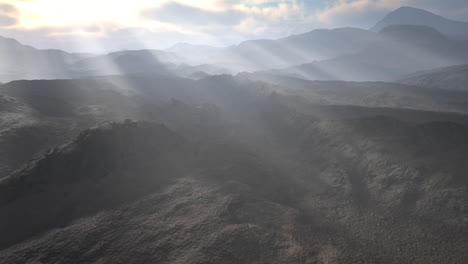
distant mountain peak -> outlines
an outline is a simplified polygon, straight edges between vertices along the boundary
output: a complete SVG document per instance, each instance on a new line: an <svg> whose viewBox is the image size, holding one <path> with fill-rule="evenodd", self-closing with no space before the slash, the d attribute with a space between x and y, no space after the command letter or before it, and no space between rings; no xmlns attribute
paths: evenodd
<svg viewBox="0 0 468 264"><path fill-rule="evenodd" d="M34 49L34 48L30 46L24 45L15 39L6 37L0 36L0 48L4 48L3 49L12 47L19 48Z"/></svg>
<svg viewBox="0 0 468 264"><path fill-rule="evenodd" d="M423 9L419 8L417 8L409 6L403 6L399 8L394 11L394 13L397 12L411 11L412 12L422 12L435 15L435 14L432 13Z"/></svg>
<svg viewBox="0 0 468 264"><path fill-rule="evenodd" d="M445 18L441 16L422 9L407 6L403 6L390 13L386 16L373 27L370 29L377 32L380 31L384 28L393 25L415 25L431 27L435 29L445 35L453 36L457 36L468 35L468 23L464 22L456 21Z"/></svg>

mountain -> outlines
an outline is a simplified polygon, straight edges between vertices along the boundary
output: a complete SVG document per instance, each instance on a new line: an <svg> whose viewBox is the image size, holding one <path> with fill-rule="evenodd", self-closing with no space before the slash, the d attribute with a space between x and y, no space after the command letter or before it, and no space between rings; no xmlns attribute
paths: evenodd
<svg viewBox="0 0 468 264"><path fill-rule="evenodd" d="M154 73L140 73L123 76L89 77L80 79L62 80L24 80L10 82L0 86L0 178L6 177L25 162L51 147L62 144L74 137L82 130L106 121L122 121L126 119L149 120L173 124L183 130L185 126L198 122L206 123L200 113L212 116L218 115L217 105L222 105L225 112L237 113L247 104L256 99L258 92L250 91L249 82L226 75L195 80ZM210 134L209 131L190 129L190 135L195 138L200 134ZM267 84L255 84L260 89ZM184 105L181 101L188 102L190 106Z"/></svg>
<svg viewBox="0 0 468 264"><path fill-rule="evenodd" d="M468 63L468 42L463 40L455 39L445 36L433 29L425 26L403 25L394 25L383 29L379 34L382 40L358 52L337 57L332 59L319 61L272 72L276 74L284 74L308 79L323 80L371 81L388 81L398 79L405 75L418 71L422 71L436 68Z"/></svg>
<svg viewBox="0 0 468 264"><path fill-rule="evenodd" d="M183 139L162 125L127 122L121 125L115 124L107 124L95 129L84 131L72 143L48 152L44 157L5 179L0 183L0 205L11 204L10 209L2 210L2 214L7 214L16 221L5 220L0 224L3 236L0 240L0 249L49 228L59 226L76 217L96 212L100 209L131 200L135 197L140 197L171 180L171 176L184 166L185 162L184 158L187 150ZM23 206L34 202L36 209L33 213ZM36 219L35 224L29 223L29 217L23 218L24 213ZM57 201L54 205L43 203L50 199ZM24 188L31 190L26 192ZM92 201L93 205L88 202Z"/></svg>
<svg viewBox="0 0 468 264"><path fill-rule="evenodd" d="M275 91L281 95L299 98L304 101L302 104L311 104L338 106L356 106L373 108L374 112L378 108L405 109L411 109L423 111L448 112L468 113L468 109L466 103L468 100L468 93L465 91L451 91L433 88L409 86L401 83L369 82L321 81L311 81L298 78L286 77L274 75L253 73L253 74L244 73L245 78L270 83ZM300 105L301 103L296 100L295 104Z"/></svg>
<svg viewBox="0 0 468 264"><path fill-rule="evenodd" d="M194 148L192 143L163 125L137 122L111 123L85 131L69 144L52 150L0 182L0 231L0 262L21 263L33 260L58 263L113 263L124 260L128 263L154 262L165 263L206 263L214 260L221 263L282 263L321 262L331 259L339 263L439 263L450 257L457 264L467 258L466 227L466 163L461 157L467 153L468 127L452 123L435 123L415 124L382 117L347 120L318 120L277 105L273 97L263 105L259 105L264 117L262 124L275 135L257 139L256 151L241 148L242 144L232 144L227 136L213 144ZM287 144L288 149L277 144Z"/></svg>
<svg viewBox="0 0 468 264"><path fill-rule="evenodd" d="M74 53L70 53L59 50L39 50L29 46L23 45L15 40L6 38L0 37L0 55L3 59L0 69L0 81L8 82L8 81L24 79L65 79L104 75L114 75L147 72L170 75L198 78L205 75L229 73L225 68L207 64L191 66L186 64L178 57L174 53L157 50L132 50L122 51L101 55Z"/></svg>
<svg viewBox="0 0 468 264"><path fill-rule="evenodd" d="M166 53L161 51L149 50L138 50L134 51L124 51L111 53L81 60L70 66L77 74L85 76L115 75L150 71L162 74L171 74L167 66L176 62L178 59L175 55Z"/></svg>
<svg viewBox="0 0 468 264"><path fill-rule="evenodd" d="M379 40L379 36L372 32L355 28L338 28L340 29L326 30L327 29L314 30L306 33L275 40L249 40L236 45L224 48L218 48L185 44L178 44L168 50L168 51L177 53L181 58L186 58L189 63L196 64L209 63L222 65L236 72L248 70L254 70L286 67L300 64L316 60L326 59L358 51L374 43Z"/></svg>
<svg viewBox="0 0 468 264"><path fill-rule="evenodd" d="M218 58L223 52L224 48L218 47L214 47L206 45L198 45L187 43L178 43L173 46L166 50L166 51L174 53L185 60L186 63L193 65L209 63L215 61L214 58Z"/></svg>
<svg viewBox="0 0 468 264"><path fill-rule="evenodd" d="M69 76L67 70L70 64L74 63L82 59L93 56L89 54L83 54L69 53L59 50L41 50L28 46L24 45L13 39L0 37L0 55L2 59L2 62L0 66L0 80L5 82L17 79L62 78Z"/></svg>
<svg viewBox="0 0 468 264"><path fill-rule="evenodd" d="M285 98L283 103L298 110L322 115L326 118L360 117L378 114L411 121L450 121L467 124L466 120L459 113L467 113L468 93L460 91L450 91L425 87L417 87L394 83L368 82L361 83L337 81L313 81L269 75L249 74L211 76L196 80L150 73L121 76L91 77L73 80L49 80L15 81L0 86L0 178L5 177L33 157L39 155L51 147L62 144L74 137L82 130L106 121L120 121L131 119L164 122L182 134L199 140L205 135L211 135L215 138L212 131L219 130L225 125L218 123L219 119L242 120L247 116L256 116L252 112L265 95L276 93ZM203 122L207 128L195 124Z"/></svg>
<svg viewBox="0 0 468 264"><path fill-rule="evenodd" d="M98 55L69 53L58 50L39 50L32 47L23 45L12 39L0 38L0 54L4 60L0 68L0 81L4 82L21 79L40 79L77 78L85 76L127 74L131 73L150 72L198 79L210 75L296 67L296 75L312 79L368 80L392 80L412 72L453 65L467 63L466 57L467 41L462 35L466 33L467 23L451 21L418 9L405 7L392 12L372 29L379 33L356 28L322 29L274 40L249 40L233 46L222 48L199 45L179 44L165 51L151 50L131 50ZM396 66L403 65L401 69Z"/></svg>
<svg viewBox="0 0 468 264"><path fill-rule="evenodd" d="M76 73L74 77L89 76L116 75L122 75L136 73L146 73L151 72L160 75L170 75L183 77L198 78L201 76L215 74L225 74L230 72L226 69L212 64L204 64L192 66L187 64L179 57L175 53L157 50L130 50L111 53L81 60L71 65L71 69Z"/></svg>
<svg viewBox="0 0 468 264"><path fill-rule="evenodd" d="M94 77L71 80L14 81L0 86L1 101L0 166L8 171L0 180L0 263L46 262L63 263L114 263L122 260L128 263L206 263L212 261L223 263L292 263L333 261L337 263L442 263L450 257L454 263L462 263L467 256L466 229L468 182L466 178L468 147L467 93L387 83L322 82L256 74L210 76L197 80L152 73Z"/></svg>
<svg viewBox="0 0 468 264"><path fill-rule="evenodd" d="M213 131L222 130L223 125L218 119L241 120L250 115L255 116L252 112L264 96L274 92L285 98L283 103L298 110L322 115L327 118L360 117L378 114L411 121L450 121L468 124L462 116L450 112L467 113L468 93L410 86L399 84L376 82L361 83L328 81L323 82L256 74L249 74L210 76L197 80L186 79L173 76L149 73L120 76L90 77L72 80L47 80L15 81L0 86L0 178L5 177L27 161L54 146L63 144L85 129L106 121L122 121L126 119L146 120L166 123L183 135L199 140L205 135L211 135L214 139Z"/></svg>
<svg viewBox="0 0 468 264"><path fill-rule="evenodd" d="M401 7L386 16L374 26L371 30L377 32L378 32L388 26L395 25L418 25L425 26L433 28L437 30L443 34L451 36L461 36L468 35L468 22L463 22L450 20L443 17L424 10L411 7Z"/></svg>
<svg viewBox="0 0 468 264"><path fill-rule="evenodd" d="M135 118L135 108L123 92L106 83L93 80L37 80L33 81L16 81L0 86L0 178L6 177L10 173L35 156L39 155L51 147L63 144L75 136L84 129L107 120L123 120L127 118Z"/></svg>
<svg viewBox="0 0 468 264"><path fill-rule="evenodd" d="M436 69L428 71L414 73L409 75L398 81L398 82L410 85L418 86L423 87L436 88L450 90L468 91L468 65L461 65L457 66L454 66L443 68Z"/></svg>
<svg viewBox="0 0 468 264"><path fill-rule="evenodd" d="M454 36L463 41L464 35L468 35L468 23L452 21L420 9L408 7L402 7L389 14L369 31L353 28L341 28L329 30L323 29L316 30L275 40L265 39L245 41L239 44L224 48L206 46L202 45L178 44L167 50L177 54L187 62L191 64L201 64L206 63L222 65L234 72L285 68L299 65L331 60L340 57L344 57L358 53L364 53L369 47L382 46L388 41L387 35L400 31L398 36L393 36L391 41L407 43L421 37L418 41L434 41L430 37L438 38L448 36L451 40ZM350 76L362 74L362 71L367 71L378 65L372 65L373 62L363 62L368 65L368 69L351 72ZM420 47L406 47L402 44L400 52L412 52ZM441 66L448 66L451 62L447 61ZM393 59L385 56L384 61ZM434 28L435 32L430 32L429 28ZM339 73L345 69L337 69ZM383 50L378 52L384 53L388 51ZM343 67L350 68L351 64ZM443 47L437 51L441 53ZM335 67L331 65L324 68ZM383 34L375 34L383 31Z"/></svg>

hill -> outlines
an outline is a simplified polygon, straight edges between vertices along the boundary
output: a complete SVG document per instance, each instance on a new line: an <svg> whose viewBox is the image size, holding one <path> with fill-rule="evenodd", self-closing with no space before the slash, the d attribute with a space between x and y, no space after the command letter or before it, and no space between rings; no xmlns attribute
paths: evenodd
<svg viewBox="0 0 468 264"><path fill-rule="evenodd" d="M320 60L327 59L346 54L356 52L374 43L379 40L379 36L372 32L355 28L341 28L337 29L329 30L324 29L316 30L275 40L263 39L265 40L251 40L243 42L239 44L224 48L218 48L185 44L176 45L167 51L176 52L181 58L186 58L188 62L196 64L209 63L222 65L231 69L235 72L287 67L289 66L301 64L316 60Z"/></svg>
<svg viewBox="0 0 468 264"><path fill-rule="evenodd" d="M464 22L456 21L445 18L422 9L415 8L411 7L402 7L390 13L386 16L374 26L371 30L378 32L386 27L393 25L416 25L425 26L433 28L442 33L446 35L453 36L463 36L468 35L468 23Z"/></svg>
<svg viewBox="0 0 468 264"><path fill-rule="evenodd" d="M410 85L418 86L423 87L436 88L450 90L468 91L468 65L460 65L458 66L454 66L443 68L436 69L428 71L419 72L406 76L398 82Z"/></svg>
<svg viewBox="0 0 468 264"><path fill-rule="evenodd" d="M335 80L358 81L387 81L394 80L414 72L455 65L464 64L468 63L468 42L447 37L433 29L425 26L403 25L394 25L383 29L379 34L384 40L355 53L341 56L332 59L314 62L280 70L272 71L270 73L294 76L314 80Z"/></svg>
<svg viewBox="0 0 468 264"><path fill-rule="evenodd" d="M28 79L64 79L77 78L89 76L112 75L148 72L170 75L187 77L204 72L208 74L215 73L226 73L226 69L212 65L200 65L192 66L184 64L182 60L172 53L156 50L134 50L114 52L107 54L100 55L92 54L70 53L59 50L41 50L28 46L24 45L13 39L0 37L0 54L3 59L0 69L0 81L7 82L15 80Z"/></svg>
<svg viewBox="0 0 468 264"><path fill-rule="evenodd" d="M79 54L69 53L59 50L41 50L28 46L24 45L13 39L0 37L0 55L2 58L2 62L0 66L0 80L4 82L16 79L61 78L69 76L69 72L67 70L71 64L93 55L85 54Z"/></svg>
<svg viewBox="0 0 468 264"><path fill-rule="evenodd" d="M467 127L449 123L429 123L419 125L382 117L342 121L312 120L308 116L295 114L275 104L273 98L263 108L266 128L274 132L275 143L265 144L267 138L257 142L255 152L229 144L228 138L211 146L193 149L190 143L161 125L129 122L122 124L110 124L84 132L68 145L56 149L1 181L0 227L2 231L0 261L11 263L19 263L32 260L60 263L97 262L111 263L122 259L130 263L148 262L197 263L214 260L225 263L268 261L274 263L332 260L341 263L371 262L392 263L400 262L437 263L449 258L458 263L466 258L466 204L467 182L464 173L467 164L460 158L467 153ZM279 142L288 143L288 148L277 146Z"/></svg>

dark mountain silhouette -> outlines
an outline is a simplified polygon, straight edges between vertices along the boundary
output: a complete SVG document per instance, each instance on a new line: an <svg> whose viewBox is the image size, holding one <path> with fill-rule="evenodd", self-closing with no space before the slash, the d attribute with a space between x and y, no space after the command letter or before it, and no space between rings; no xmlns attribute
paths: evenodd
<svg viewBox="0 0 468 264"><path fill-rule="evenodd" d="M402 7L394 11L389 14L375 25L371 30L372 30L377 32L391 25L416 25L425 26L433 28L442 33L446 35L453 36L459 36L468 35L468 23L464 22L455 21L451 20L421 9L410 7Z"/></svg>
<svg viewBox="0 0 468 264"><path fill-rule="evenodd" d="M449 67L436 69L428 71L419 72L406 76L398 82L422 87L436 88L450 90L468 91L468 65L461 65L459 66L451 66Z"/></svg>

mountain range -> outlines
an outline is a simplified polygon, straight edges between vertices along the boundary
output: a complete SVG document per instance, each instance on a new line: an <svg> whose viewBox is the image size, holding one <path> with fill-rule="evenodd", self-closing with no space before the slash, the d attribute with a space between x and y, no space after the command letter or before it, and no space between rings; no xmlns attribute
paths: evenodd
<svg viewBox="0 0 468 264"><path fill-rule="evenodd" d="M316 80L336 80L363 81L367 80L382 81L394 80L414 72L468 63L468 41L450 38L431 28L425 26L403 25L393 25L383 29L379 34L383 41L370 45L365 49L355 53L341 56L331 59L314 62L279 70L272 70L276 74L282 74Z"/></svg>
<svg viewBox="0 0 468 264"><path fill-rule="evenodd" d="M452 21L420 9L404 7L391 13L373 27L371 31L354 28L342 28L330 30L320 29L275 40L249 40L233 46L222 48L198 45L178 44L165 51L149 50L121 51L103 55L83 54L76 54L55 50L39 50L23 45L12 39L0 38L0 51L5 62L0 77L3 82L17 79L58 78L76 78L81 76L122 74L151 71L184 77L197 78L212 74L236 73L246 71L261 71L274 69L277 73L311 79L360 81L365 80L392 80L416 72L454 65L468 63L468 42L463 36L468 35L464 30L467 23ZM458 31L449 32L446 28Z"/></svg>
<svg viewBox="0 0 468 264"><path fill-rule="evenodd" d="M222 48L192 46L188 44L178 44L167 50L173 52L187 59L189 63L200 63L207 60L211 63L225 65L231 68L236 72L248 70L256 70L268 68L279 68L306 63L311 61L327 59L346 54L356 52L377 41L379 37L374 33L366 30L354 28L341 28L330 30L322 29L313 31L276 40L252 40L243 42L238 45Z"/></svg>

